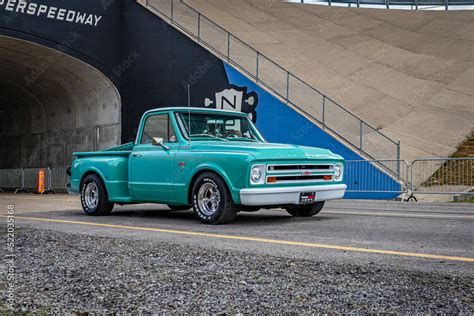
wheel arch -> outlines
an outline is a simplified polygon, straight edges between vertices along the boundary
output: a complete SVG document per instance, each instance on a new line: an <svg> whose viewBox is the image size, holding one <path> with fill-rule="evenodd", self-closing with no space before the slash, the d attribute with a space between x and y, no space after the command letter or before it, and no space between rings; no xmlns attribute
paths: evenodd
<svg viewBox="0 0 474 316"><path fill-rule="evenodd" d="M236 195L236 191L230 183L224 171L218 168L210 166L206 166L201 168L195 172L190 181L188 187L187 197L187 201L191 204L192 200L192 190L195 183L198 178L203 174L207 172L213 173L220 177L221 179L226 185L232 197L233 202L236 204L240 204L240 197L238 193Z"/></svg>
<svg viewBox="0 0 474 316"><path fill-rule="evenodd" d="M100 173L100 171L94 169L90 169L86 171L85 171L82 176L79 183L79 190L83 189L82 188L83 183L87 176L94 174L98 176L101 180L105 187L108 193L107 181L106 183L104 176Z"/></svg>

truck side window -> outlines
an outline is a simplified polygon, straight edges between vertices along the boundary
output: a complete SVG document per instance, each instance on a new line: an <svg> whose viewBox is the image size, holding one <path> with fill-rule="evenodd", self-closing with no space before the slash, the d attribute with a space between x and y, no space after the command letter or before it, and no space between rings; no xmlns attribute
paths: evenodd
<svg viewBox="0 0 474 316"><path fill-rule="evenodd" d="M143 133L140 144L151 144L154 137L163 138L164 142L176 142L176 135L173 127L170 121L168 114L162 114L158 115L149 116L146 121L144 126Z"/></svg>

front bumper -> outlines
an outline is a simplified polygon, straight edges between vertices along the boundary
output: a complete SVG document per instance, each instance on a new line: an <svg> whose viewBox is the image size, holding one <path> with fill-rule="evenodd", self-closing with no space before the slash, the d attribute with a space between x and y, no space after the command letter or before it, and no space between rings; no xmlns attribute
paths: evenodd
<svg viewBox="0 0 474 316"><path fill-rule="evenodd" d="M75 195L79 194L79 191L78 190L74 190L72 187L71 183L68 182L66 186L67 193L71 195Z"/></svg>
<svg viewBox="0 0 474 316"><path fill-rule="evenodd" d="M335 185L325 185L309 186L287 187L263 188L252 188L240 190L240 199L242 205L257 206L296 204L299 204L300 194L304 192L316 192L315 201L323 201L341 199L344 195L347 186L344 184L337 184Z"/></svg>

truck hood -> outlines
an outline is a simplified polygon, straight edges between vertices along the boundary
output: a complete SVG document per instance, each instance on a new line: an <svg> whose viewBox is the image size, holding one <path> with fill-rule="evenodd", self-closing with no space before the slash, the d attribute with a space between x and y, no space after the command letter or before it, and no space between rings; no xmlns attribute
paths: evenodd
<svg viewBox="0 0 474 316"><path fill-rule="evenodd" d="M223 142L212 142L206 141L205 143L198 141L192 143L193 150L212 151L238 152L251 154L257 160L272 160L276 159L287 160L310 159L333 160L343 160L341 156L337 155L326 149L312 147L292 145L287 144L269 143L239 142L235 141Z"/></svg>

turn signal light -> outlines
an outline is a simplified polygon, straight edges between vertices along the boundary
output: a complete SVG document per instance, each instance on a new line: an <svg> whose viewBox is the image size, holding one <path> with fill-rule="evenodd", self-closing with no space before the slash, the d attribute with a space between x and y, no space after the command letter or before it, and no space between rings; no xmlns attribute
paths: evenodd
<svg viewBox="0 0 474 316"><path fill-rule="evenodd" d="M325 175L323 178L324 181L328 181L332 180L332 176L329 175Z"/></svg>
<svg viewBox="0 0 474 316"><path fill-rule="evenodd" d="M276 183L276 177L268 177L267 179L267 183Z"/></svg>

